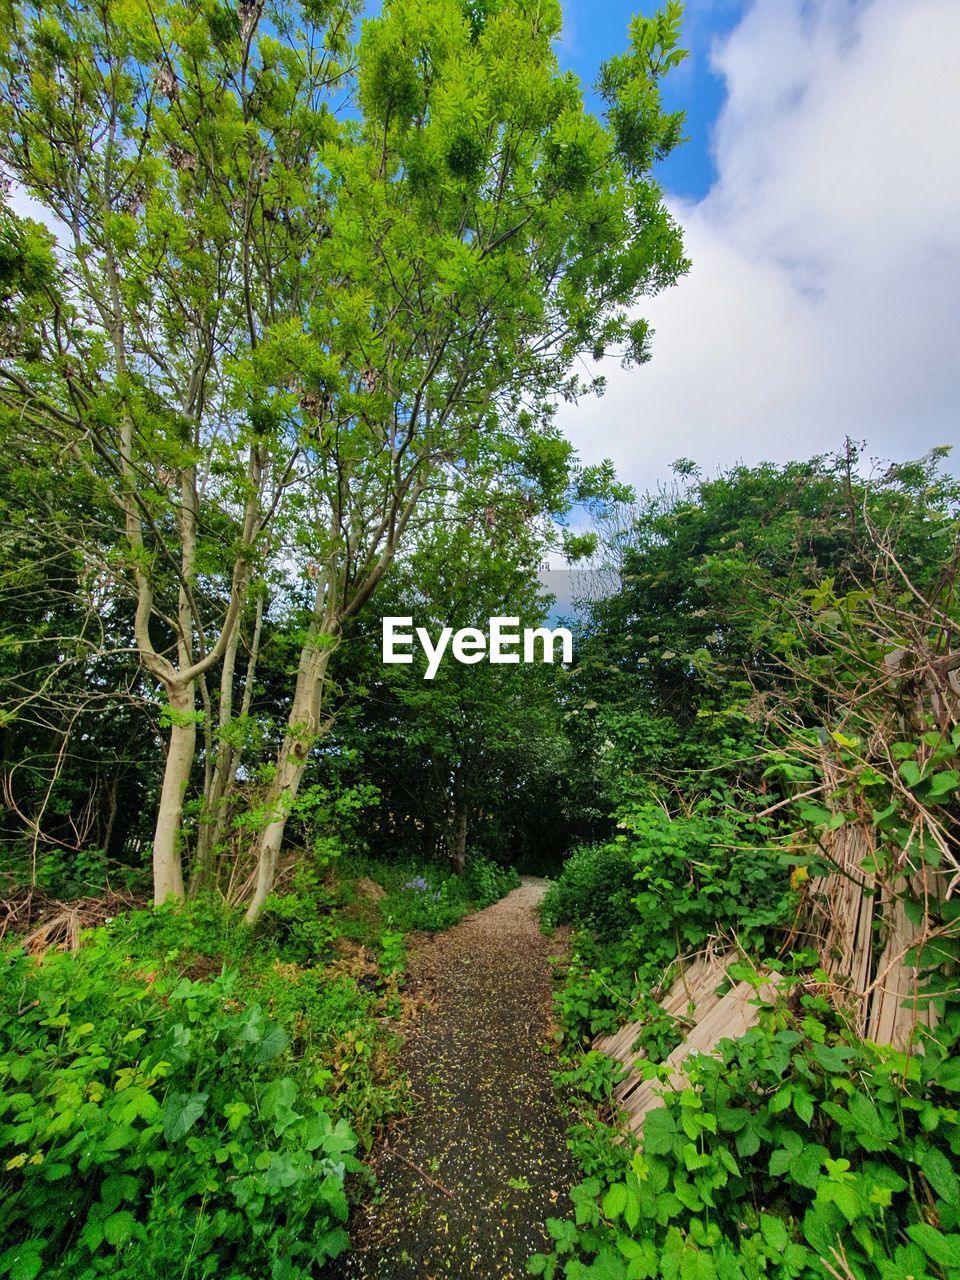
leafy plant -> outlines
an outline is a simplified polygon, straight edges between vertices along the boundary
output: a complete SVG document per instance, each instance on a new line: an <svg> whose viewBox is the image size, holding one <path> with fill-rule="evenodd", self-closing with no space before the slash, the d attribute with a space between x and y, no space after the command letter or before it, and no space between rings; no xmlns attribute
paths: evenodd
<svg viewBox="0 0 960 1280"><path fill-rule="evenodd" d="M207 982L145 974L115 950L105 934L74 956L51 954L40 964L15 951L3 957L0 1035L0 1145L3 1162L0 1232L8 1245L0 1260L0 1274L26 1280L40 1273L77 1280L102 1274L180 1276L213 1274L228 1257L238 1272L266 1269L293 1278L312 1274L317 1265L347 1247L345 1177L361 1167L353 1154L357 1140L346 1120L331 1120L329 1100L283 1070L289 1037L256 1003L242 1005L235 999L236 972Z"/></svg>

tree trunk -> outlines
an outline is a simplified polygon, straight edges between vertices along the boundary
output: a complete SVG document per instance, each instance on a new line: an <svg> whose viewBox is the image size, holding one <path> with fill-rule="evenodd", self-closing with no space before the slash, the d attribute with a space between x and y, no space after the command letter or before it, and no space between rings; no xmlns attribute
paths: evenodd
<svg viewBox="0 0 960 1280"><path fill-rule="evenodd" d="M256 887L245 918L249 925L255 924L274 885L278 860L287 820L295 802L306 767L309 751L320 733L320 713L326 672L333 649L330 636L314 625L301 654L296 690L275 775L266 800L267 818L258 838Z"/></svg>
<svg viewBox="0 0 960 1280"><path fill-rule="evenodd" d="M468 803L467 788L463 773L462 765L458 765L455 772L453 788L452 837L450 852L453 869L456 874L462 876L465 870L468 827Z"/></svg>
<svg viewBox="0 0 960 1280"><path fill-rule="evenodd" d="M241 638L241 628L239 623L226 650L221 676L219 720L215 761L210 778L206 781L202 816L199 825L196 864L190 885L190 896L195 896L208 887L214 873L217 856L226 828L229 810L229 801L235 786L243 748L229 744L224 735L233 718L233 686L237 652ZM251 709L262 630L264 600L261 592L257 600L253 634L245 673L240 713L241 718L247 717Z"/></svg>
<svg viewBox="0 0 960 1280"><path fill-rule="evenodd" d="M101 844L105 857L109 858L111 853L111 844L117 816L118 808L119 768L113 771L111 775L107 793L107 814L103 830Z"/></svg>
<svg viewBox="0 0 960 1280"><path fill-rule="evenodd" d="M195 712L195 685L191 682L186 686L174 686L168 690L172 722L153 844L154 902L160 904L171 898L180 901L185 897L180 852L180 842L184 799L194 759L197 730Z"/></svg>
<svg viewBox="0 0 960 1280"><path fill-rule="evenodd" d="M461 877L465 871L468 827L468 814L465 802L457 817L454 836L454 845L452 861L454 872Z"/></svg>

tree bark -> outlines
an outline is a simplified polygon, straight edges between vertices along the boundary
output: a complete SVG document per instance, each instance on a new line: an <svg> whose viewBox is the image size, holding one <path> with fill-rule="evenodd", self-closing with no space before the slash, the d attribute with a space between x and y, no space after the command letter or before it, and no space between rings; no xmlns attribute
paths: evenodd
<svg viewBox="0 0 960 1280"><path fill-rule="evenodd" d="M468 815L465 803L457 817L454 836L453 863L453 869L458 876L462 876L465 870L468 828Z"/></svg>
<svg viewBox="0 0 960 1280"><path fill-rule="evenodd" d="M174 685L168 691L172 721L153 844L154 902L158 905L171 898L181 901L184 897L180 850L180 843L185 792L188 785L194 759L197 729L195 713L195 685L193 680L186 685Z"/></svg>
<svg viewBox="0 0 960 1280"><path fill-rule="evenodd" d="M326 672L333 650L332 637L314 623L301 655L296 690L276 771L266 799L266 820L259 837L257 849L257 882L245 919L249 925L255 925L274 884L279 854L287 820L295 802L306 767L309 750L320 734L320 713Z"/></svg>
<svg viewBox="0 0 960 1280"><path fill-rule="evenodd" d="M225 732L233 717L233 685L237 651L241 637L239 625L225 654L221 680L219 735L215 762L204 799L204 808L199 827L196 864L190 885L191 897L205 889L214 874L218 850L224 837L229 811L229 802L236 784L243 749L224 740ZM240 717L248 717L251 708L263 625L264 598L261 593L257 599L254 627L244 678Z"/></svg>
<svg viewBox="0 0 960 1280"><path fill-rule="evenodd" d="M455 771L453 789L452 836L450 852L453 869L457 875L462 876L465 870L468 828L468 803L467 786L464 778L462 765L458 765Z"/></svg>

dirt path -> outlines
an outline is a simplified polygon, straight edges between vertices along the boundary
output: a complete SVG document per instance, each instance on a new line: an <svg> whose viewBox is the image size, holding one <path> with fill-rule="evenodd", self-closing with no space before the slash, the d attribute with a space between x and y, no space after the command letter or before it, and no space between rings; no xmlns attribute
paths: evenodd
<svg viewBox="0 0 960 1280"><path fill-rule="evenodd" d="M409 1074L416 1103L414 1112L375 1161L382 1196L354 1226L355 1249L341 1270L349 1280L423 1280L444 1276L514 1280L525 1275L526 1257L544 1247L546 1217L566 1215L567 1191L575 1176L549 1075L550 1059L541 1051L550 1010L550 972L546 957L559 949L541 934L534 908L544 892L544 882L530 879L504 899L443 934L417 944L409 959L410 986L429 1000L403 1049L402 1068Z"/></svg>

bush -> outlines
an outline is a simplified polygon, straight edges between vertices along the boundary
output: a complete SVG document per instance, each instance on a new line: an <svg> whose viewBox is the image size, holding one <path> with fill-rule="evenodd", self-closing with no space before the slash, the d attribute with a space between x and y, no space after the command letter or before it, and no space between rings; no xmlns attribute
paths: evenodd
<svg viewBox="0 0 960 1280"><path fill-rule="evenodd" d="M475 856L468 859L465 874L465 881L469 896L478 907L485 907L494 903L521 884L520 877L513 867L505 868L485 858Z"/></svg>
<svg viewBox="0 0 960 1280"><path fill-rule="evenodd" d="M347 1122L330 1117L330 1101L285 1071L288 1036L256 1003L244 1005L236 998L233 972L204 983L142 971L125 958L104 931L76 955L50 954L40 963L17 951L4 953L0 978L0 1235L8 1246L0 1258L0 1276L29 1280L41 1273L61 1280L85 1280L100 1275L131 1277L271 1276L296 1280L347 1248L345 1176L361 1167L353 1155L357 1139Z"/></svg>
<svg viewBox="0 0 960 1280"><path fill-rule="evenodd" d="M737 822L704 808L686 817L672 817L659 805L645 804L619 814L621 833L604 845L583 846L573 854L546 895L541 909L545 924L570 923L580 930L564 990L559 999L561 1019L568 1033L607 1031L630 1015L644 983L654 981L677 956L694 951L716 933L735 933L742 945L762 953L772 926L789 918L793 899L786 873L765 842L770 832L762 821L743 819Z"/></svg>
<svg viewBox="0 0 960 1280"><path fill-rule="evenodd" d="M536 1275L623 1280L675 1280L687 1276L719 1280L823 1280L840 1275L861 1280L952 1279L960 1273L960 1186L955 1169L960 1152L960 1130L955 1122L960 1076L955 1051L960 1023L953 1012L927 1041L925 1053L910 1055L862 1041L846 1032L822 997L803 995L796 1016L785 1006L764 1016L762 1025L720 1045L717 1056L696 1056L687 1067L691 1087L665 1093L663 1106L650 1111L645 1119L643 1153L620 1165L603 1167L573 1192L577 1226L553 1218L548 1224L557 1252L532 1258L528 1270Z"/></svg>
<svg viewBox="0 0 960 1280"><path fill-rule="evenodd" d="M582 846L573 852L564 865L559 879L548 889L541 906L542 919L549 925L569 924L588 929L602 942L623 936L636 924L637 918L632 902L636 869L631 848L625 839L621 837L607 844Z"/></svg>

